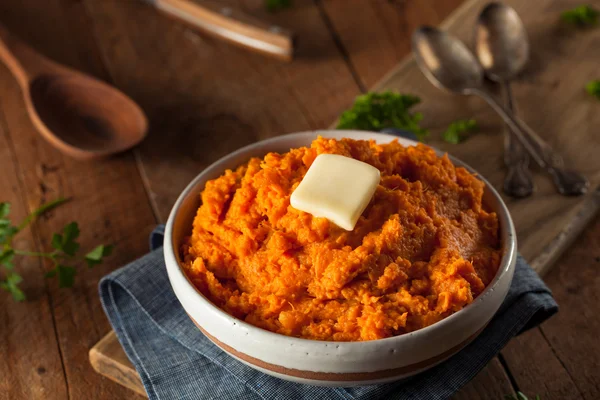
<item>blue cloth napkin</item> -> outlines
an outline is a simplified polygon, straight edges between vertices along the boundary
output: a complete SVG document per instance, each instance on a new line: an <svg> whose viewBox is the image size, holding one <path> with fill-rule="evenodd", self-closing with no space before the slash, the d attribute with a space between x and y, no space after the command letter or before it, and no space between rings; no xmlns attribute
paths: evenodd
<svg viewBox="0 0 600 400"><path fill-rule="evenodd" d="M325 388L292 383L258 372L227 355L206 338L190 320L172 291L164 264L162 247L164 227L159 225L151 235L150 244L152 252L103 278L99 285L100 298L105 311L126 353L138 371L150 399L175 400L201 399L286 400L312 400L347 399L352 400L381 399L444 399L449 397L476 375L504 346L512 337L542 322L557 312L558 308L549 290L534 271L519 257L512 285L506 299L497 314L474 342L445 362L417 376L395 383L349 388Z"/></svg>

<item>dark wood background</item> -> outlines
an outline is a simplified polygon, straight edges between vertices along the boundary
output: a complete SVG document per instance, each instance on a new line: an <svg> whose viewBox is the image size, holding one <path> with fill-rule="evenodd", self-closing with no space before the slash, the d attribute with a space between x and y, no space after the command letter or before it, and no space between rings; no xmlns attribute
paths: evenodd
<svg viewBox="0 0 600 400"><path fill-rule="evenodd" d="M283 133L328 127L355 96L373 85L409 51L409 34L422 23L437 24L458 5L462 0L295 0L294 8L272 15L263 10L262 0L228 0L223 2L240 6L256 15L296 31L300 39L296 61L286 64L244 51L197 33L136 0L1 0L0 21L47 56L112 83L134 98L149 116L151 127L147 140L136 150L100 162L80 162L64 157L37 135L27 115L16 83L4 67L0 68L0 200L13 203L13 218L19 220L42 203L63 196L74 200L44 217L15 240L18 247L41 250L49 248L50 235L72 220L80 222L82 246L86 249L100 242L117 243L116 252L105 264L93 270L82 270L73 289L59 289L55 281L42 278L48 266L36 259L19 259L17 267L25 279L23 287L30 300L16 305L5 292L0 292L0 399L127 399L138 395L96 374L88 363L88 351L110 328L97 297L97 283L101 276L147 252L147 235L156 223L164 221L178 193L202 168L234 149L257 140ZM463 399L499 398L518 389L545 399L600 399L599 303L600 222L597 218L546 279L562 309L560 313L541 327L516 338L480 375L456 396Z"/></svg>

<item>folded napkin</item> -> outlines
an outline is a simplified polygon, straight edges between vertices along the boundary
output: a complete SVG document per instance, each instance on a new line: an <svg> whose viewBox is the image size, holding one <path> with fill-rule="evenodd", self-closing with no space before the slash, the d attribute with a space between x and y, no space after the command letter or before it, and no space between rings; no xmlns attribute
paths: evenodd
<svg viewBox="0 0 600 400"><path fill-rule="evenodd" d="M121 344L140 375L150 399L176 400L201 399L327 400L332 399L446 399L471 379L495 356L512 337L542 322L557 312L558 308L549 290L534 271L519 256L512 285L506 299L497 314L479 336L459 353L443 363L416 376L395 383L349 388L324 388L288 382L259 372L237 361L222 351L205 337L190 320L172 291L164 263L162 247L164 227L159 225L152 234L150 240L151 253L108 275L100 281L99 288L102 304Z"/></svg>

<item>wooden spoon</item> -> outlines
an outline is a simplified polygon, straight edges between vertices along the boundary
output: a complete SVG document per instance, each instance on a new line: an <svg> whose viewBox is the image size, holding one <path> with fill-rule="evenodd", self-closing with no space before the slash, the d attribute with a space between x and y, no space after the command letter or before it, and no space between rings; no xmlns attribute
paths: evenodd
<svg viewBox="0 0 600 400"><path fill-rule="evenodd" d="M46 58L29 47L0 25L0 60L6 65L21 87L27 110L35 127L46 140L65 154L80 159L94 159L124 151L138 144L146 135L148 123L144 113L137 104L119 90L87 75L58 64Z"/></svg>
<svg viewBox="0 0 600 400"><path fill-rule="evenodd" d="M294 34L290 31L278 26L266 23L247 14L238 8L230 6L221 2L208 0L195 1L187 0L144 0L158 9L206 33L237 45L287 62L292 61L294 54Z"/></svg>

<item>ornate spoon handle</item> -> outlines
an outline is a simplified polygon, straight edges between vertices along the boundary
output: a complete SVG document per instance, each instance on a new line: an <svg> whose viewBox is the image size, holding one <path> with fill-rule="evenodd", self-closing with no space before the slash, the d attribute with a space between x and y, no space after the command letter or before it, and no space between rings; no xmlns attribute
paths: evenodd
<svg viewBox="0 0 600 400"><path fill-rule="evenodd" d="M518 139L538 165L550 174L559 192L564 195L580 195L586 193L589 187L589 182L583 175L578 172L564 169L564 163L562 157L557 153L525 123L521 119L517 117L509 110L498 102L496 98L486 91L479 89L470 89L469 93L476 94L485 100L504 120L516 135Z"/></svg>
<svg viewBox="0 0 600 400"><path fill-rule="evenodd" d="M504 182L504 192L510 196L520 198L527 197L532 194L534 188L533 179L529 167L529 156L525 149L519 141L515 134L510 127L506 126L504 137L504 162L508 170ZM504 81L505 105L507 109L515 113L514 104L510 83Z"/></svg>

